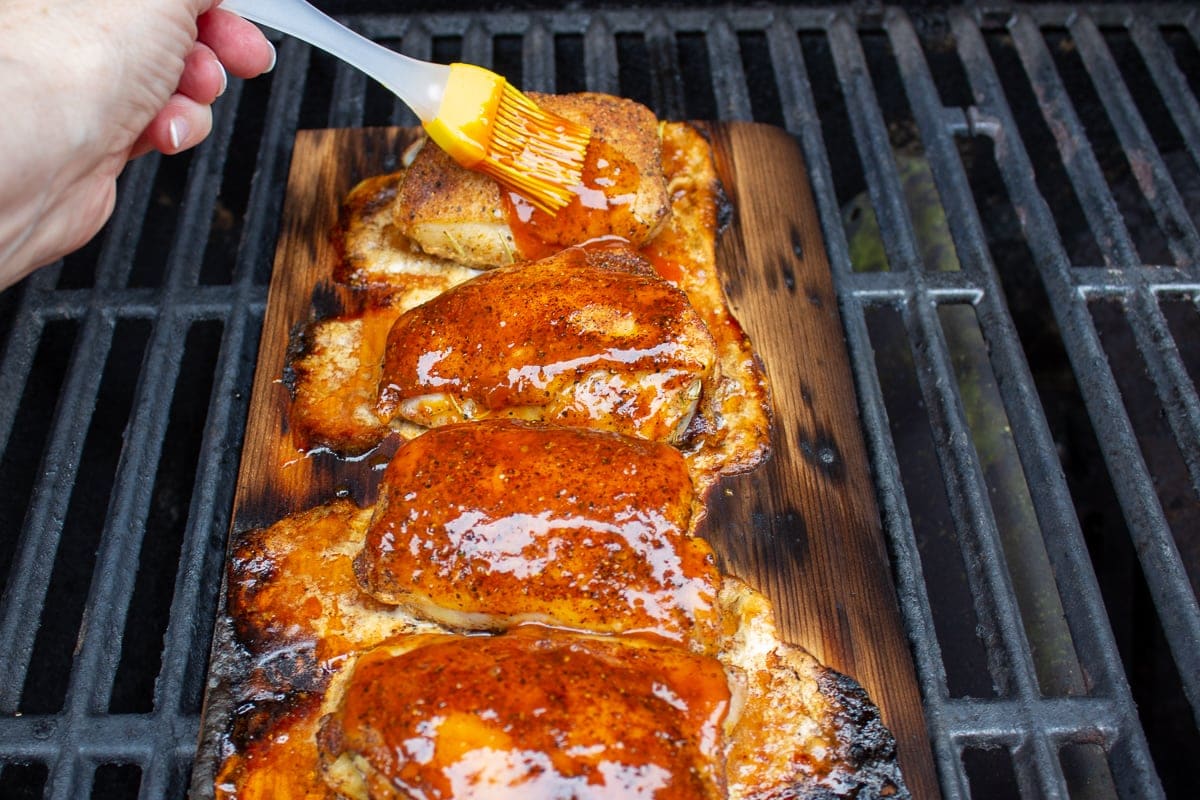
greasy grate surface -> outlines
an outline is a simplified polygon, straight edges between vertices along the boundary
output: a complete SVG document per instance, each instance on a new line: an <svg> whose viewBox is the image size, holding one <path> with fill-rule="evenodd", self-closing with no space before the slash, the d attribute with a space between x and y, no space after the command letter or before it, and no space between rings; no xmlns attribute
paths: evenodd
<svg viewBox="0 0 1200 800"><path fill-rule="evenodd" d="M474 61L497 69L527 90L617 92L645 102L664 118L754 119L783 126L797 136L807 159L834 273L899 597L916 660L942 789L948 797L1135 797L1182 793L1200 747L1200 517L1200 234L1200 20L1189 6L1026 7L1010 11L871 12L782 7L349 16L351 25L414 56ZM142 159L123 176L116 217L96 242L0 297L0 480L0 577L0 797L183 797L197 740L205 668L237 462L292 138L297 128L413 124L411 116L361 76L288 40L272 77L233 85L217 107L213 139L187 157Z"/></svg>

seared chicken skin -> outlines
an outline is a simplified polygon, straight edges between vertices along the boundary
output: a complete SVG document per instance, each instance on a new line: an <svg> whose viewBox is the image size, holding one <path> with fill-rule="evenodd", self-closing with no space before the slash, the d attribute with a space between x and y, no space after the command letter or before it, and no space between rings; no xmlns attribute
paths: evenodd
<svg viewBox="0 0 1200 800"><path fill-rule="evenodd" d="M713 338L683 293L659 278L640 257L619 245L567 249L542 261L492 270L400 316L388 334L380 385L379 414L383 420L403 419L427 427L501 415L619 432L651 440L680 440L694 413L704 380L712 371L716 357Z"/></svg>
<svg viewBox="0 0 1200 800"><path fill-rule="evenodd" d="M426 433L400 447L385 472L375 513L354 566L365 590L382 602L399 604L412 613L460 629L503 629L522 622L538 622L577 630L610 633L650 632L704 651L713 649L717 633L715 601L720 579L709 544L687 535L694 496L684 459L670 446L597 431L497 420L443 427Z"/></svg>
<svg viewBox="0 0 1200 800"><path fill-rule="evenodd" d="M464 266L482 269L544 257L564 247L609 235L621 237L638 247L654 236L669 213L667 186L663 171L657 119L649 109L633 101L601 94L545 95L529 95L547 110L590 126L593 131L580 186L573 187L574 199L554 216L537 210L517 193L505 191L489 177L460 167L437 146L423 146L400 182L394 208L396 229L428 255L444 258Z"/></svg>
<svg viewBox="0 0 1200 800"><path fill-rule="evenodd" d="M723 722L731 704L725 672L717 660L638 637L591 637L526 625L504 635L490 637L426 636L379 648L358 659L333 712L324 721L318 739L327 781L342 795L356 800L398 798L508 800L546 800L644 797L656 800L704 800L725 797L722 770Z"/></svg>

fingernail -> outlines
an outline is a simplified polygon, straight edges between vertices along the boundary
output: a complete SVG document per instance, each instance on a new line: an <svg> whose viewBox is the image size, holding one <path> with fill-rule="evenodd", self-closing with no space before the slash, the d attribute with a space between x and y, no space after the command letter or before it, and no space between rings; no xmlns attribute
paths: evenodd
<svg viewBox="0 0 1200 800"><path fill-rule="evenodd" d="M277 57L277 53L275 48L273 44L268 41L268 45L271 50L271 59L269 64L263 72L272 72L276 64Z"/></svg>
<svg viewBox="0 0 1200 800"><path fill-rule="evenodd" d="M168 125L168 132L173 151L180 150L188 131L188 126L181 118L173 118Z"/></svg>
<svg viewBox="0 0 1200 800"><path fill-rule="evenodd" d="M222 63L217 59L217 64L221 72L221 84L217 95L220 96L224 94L228 86L228 75Z"/></svg>

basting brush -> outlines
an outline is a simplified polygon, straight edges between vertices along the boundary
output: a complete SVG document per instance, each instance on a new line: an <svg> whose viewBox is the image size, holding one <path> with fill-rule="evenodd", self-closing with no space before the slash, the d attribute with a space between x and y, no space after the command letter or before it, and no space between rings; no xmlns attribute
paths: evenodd
<svg viewBox="0 0 1200 800"><path fill-rule="evenodd" d="M219 7L307 42L362 70L402 99L420 119L430 138L465 168L483 172L551 214L568 204L581 180L584 159L591 133L589 128L542 109L500 76L481 67L460 63L448 65L428 63L399 54L353 32L302 0L224 0Z"/></svg>

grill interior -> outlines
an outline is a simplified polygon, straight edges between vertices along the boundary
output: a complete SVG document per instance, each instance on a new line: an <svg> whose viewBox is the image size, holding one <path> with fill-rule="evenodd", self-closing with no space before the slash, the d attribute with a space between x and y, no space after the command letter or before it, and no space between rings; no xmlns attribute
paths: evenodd
<svg viewBox="0 0 1200 800"><path fill-rule="evenodd" d="M322 4L371 37L417 57L480 62L528 90L614 92L642 101L664 118L752 119L782 126L798 138L807 160L832 265L898 594L916 663L941 787L946 797L1139 797L1183 794L1200 746L1200 233L1200 20L1189 6L1069 6L939 10L787 7L392 13L393 3ZM296 129L415 123L385 91L324 55L288 39L272 76L231 86L216 108L214 134L201 148L176 158L143 157L124 173L114 219L93 243L0 296L0 528L0 798L183 798L198 737L205 671L237 464L292 140Z"/></svg>

